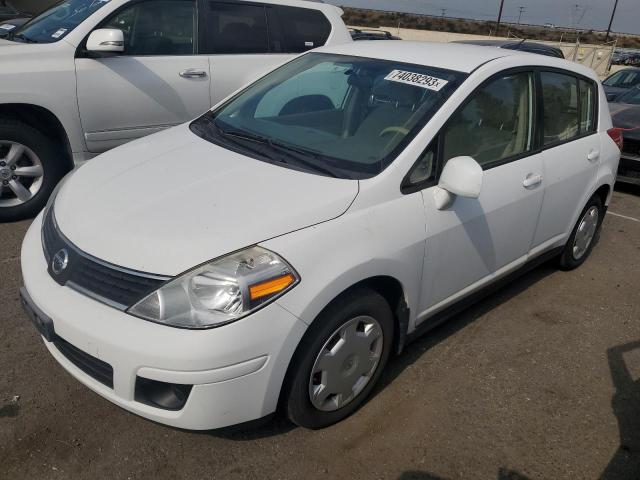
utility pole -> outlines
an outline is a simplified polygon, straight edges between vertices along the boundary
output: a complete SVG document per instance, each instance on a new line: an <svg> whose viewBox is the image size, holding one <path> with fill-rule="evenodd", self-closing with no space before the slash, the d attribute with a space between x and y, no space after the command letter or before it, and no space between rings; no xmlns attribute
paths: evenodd
<svg viewBox="0 0 640 480"><path fill-rule="evenodd" d="M441 8L441 17L444 19L445 18L447 9L445 8Z"/></svg>
<svg viewBox="0 0 640 480"><path fill-rule="evenodd" d="M504 5L504 0L501 0L500 6L499 13L496 26L496 36L500 35L499 34L499 30L502 18L503 11Z"/></svg>
<svg viewBox="0 0 640 480"><path fill-rule="evenodd" d="M610 21L608 27L605 39L605 44L609 39L611 30L614 19L616 12L618 4L618 0L615 0L614 6Z"/></svg>
<svg viewBox="0 0 640 480"><path fill-rule="evenodd" d="M519 9L518 26L521 22L522 15L526 8L525 6L520 6Z"/></svg>
<svg viewBox="0 0 640 480"><path fill-rule="evenodd" d="M573 9L572 12L571 18L572 20L572 27L574 28L576 27L576 23L578 16L580 8L580 4L575 4Z"/></svg>

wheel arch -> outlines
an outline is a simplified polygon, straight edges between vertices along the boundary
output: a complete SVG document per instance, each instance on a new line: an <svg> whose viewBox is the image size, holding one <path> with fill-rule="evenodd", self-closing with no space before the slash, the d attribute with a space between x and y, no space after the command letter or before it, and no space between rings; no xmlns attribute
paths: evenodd
<svg viewBox="0 0 640 480"><path fill-rule="evenodd" d="M602 202L603 206L608 205L613 190L609 184L601 184L595 191L592 196L599 196Z"/></svg>
<svg viewBox="0 0 640 480"><path fill-rule="evenodd" d="M406 298L405 289L402 284L397 278L387 275L377 275L362 279L345 288L331 299L321 310L316 317L321 315L337 301L346 294L355 289L360 288L369 288L382 296L388 303L392 311L394 319L394 330L393 351L397 354L401 353L405 345L409 326L410 310ZM309 327L295 349L293 354L289 360L280 390L278 402L278 408L282 407L283 393L288 387L296 357L299 355L299 349L305 337L310 331Z"/></svg>
<svg viewBox="0 0 640 480"><path fill-rule="evenodd" d="M64 155L62 160L66 168L69 172L74 167L72 150L69 138L65 129L62 123L57 116L48 109L37 105L24 103L10 103L8 104L0 104L0 118L16 120L23 122L35 128L62 146Z"/></svg>

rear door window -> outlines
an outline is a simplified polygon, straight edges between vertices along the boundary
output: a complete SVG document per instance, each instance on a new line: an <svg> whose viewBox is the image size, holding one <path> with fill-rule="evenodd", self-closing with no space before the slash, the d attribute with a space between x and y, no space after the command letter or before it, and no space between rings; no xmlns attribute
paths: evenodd
<svg viewBox="0 0 640 480"><path fill-rule="evenodd" d="M283 53L301 53L325 45L331 32L331 24L322 12L318 10L278 5L274 5L269 8L270 27L274 40L277 44L276 51Z"/></svg>
<svg viewBox="0 0 640 480"><path fill-rule="evenodd" d="M206 39L203 53L216 54L257 54L269 52L269 36L265 6L253 4L217 2L208 2L206 19L204 28L206 32Z"/></svg>
<svg viewBox="0 0 640 480"><path fill-rule="evenodd" d="M578 104L578 79L572 75L553 72L541 72L541 82L543 95L544 127L544 142L545 146L570 140L578 136L580 122Z"/></svg>

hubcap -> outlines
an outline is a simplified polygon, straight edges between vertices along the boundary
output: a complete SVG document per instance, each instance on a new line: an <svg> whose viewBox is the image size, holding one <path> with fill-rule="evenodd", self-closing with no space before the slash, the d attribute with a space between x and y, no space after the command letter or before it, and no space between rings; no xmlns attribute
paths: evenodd
<svg viewBox="0 0 640 480"><path fill-rule="evenodd" d="M36 154L28 147L16 142L0 140L0 208L13 207L27 202L37 194L42 186L44 173L42 162Z"/></svg>
<svg viewBox="0 0 640 480"><path fill-rule="evenodd" d="M368 316L360 316L349 321L336 330L322 348L316 359L312 369L309 384L309 391L310 399L314 407L322 411L335 411L345 406L355 399L369 383L377 368L382 354L384 337L382 329L378 321Z"/></svg>
<svg viewBox="0 0 640 480"><path fill-rule="evenodd" d="M597 230L599 219L599 209L593 205L585 214L581 220L575 236L573 250L573 256L575 260L580 260L586 253L593 240L594 237Z"/></svg>

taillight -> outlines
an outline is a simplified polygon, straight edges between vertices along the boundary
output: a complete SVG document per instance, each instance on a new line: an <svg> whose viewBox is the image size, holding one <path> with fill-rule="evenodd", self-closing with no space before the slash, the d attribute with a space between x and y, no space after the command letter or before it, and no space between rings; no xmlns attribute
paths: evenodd
<svg viewBox="0 0 640 480"><path fill-rule="evenodd" d="M623 148L623 130L619 128L612 128L607 131L608 134L614 142L618 147L621 151Z"/></svg>

